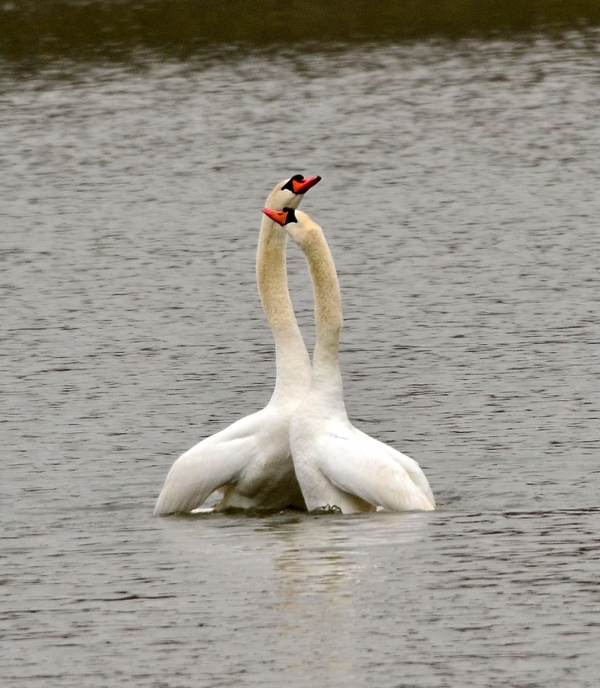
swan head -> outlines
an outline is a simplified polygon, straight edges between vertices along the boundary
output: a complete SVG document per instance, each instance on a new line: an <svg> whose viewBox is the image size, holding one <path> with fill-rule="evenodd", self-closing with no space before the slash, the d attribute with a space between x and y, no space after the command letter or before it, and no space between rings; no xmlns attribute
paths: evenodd
<svg viewBox="0 0 600 688"><path fill-rule="evenodd" d="M265 207L262 212L275 222L284 228L295 242L300 246L306 243L311 234L316 230L320 230L319 226L305 213L292 207L287 206L281 210L277 210Z"/></svg>
<svg viewBox="0 0 600 688"><path fill-rule="evenodd" d="M296 174L290 178L282 181L273 189L266 202L266 206L276 210L280 210L285 207L297 208L306 192L314 186L322 179L319 175L307 178L300 174Z"/></svg>

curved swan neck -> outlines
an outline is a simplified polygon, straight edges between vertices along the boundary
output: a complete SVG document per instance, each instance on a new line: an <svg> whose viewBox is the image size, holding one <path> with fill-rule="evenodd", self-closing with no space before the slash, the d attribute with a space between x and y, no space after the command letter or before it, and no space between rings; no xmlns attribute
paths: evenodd
<svg viewBox="0 0 600 688"><path fill-rule="evenodd" d="M307 389L310 378L310 360L295 317L287 283L286 256L287 233L267 217L263 216L259 240L256 265L258 288L262 304L274 335L276 346L276 361L277 379L272 401L294 397Z"/></svg>
<svg viewBox="0 0 600 688"><path fill-rule="evenodd" d="M340 288L334 263L327 243L321 229L316 225L307 234L302 244L302 249L307 259L312 280L315 305L316 333L316 341L313 359L313 371L310 389L317 390L321 396L326 396L331 407L335 404L344 409L342 380L339 365L339 340L343 318Z"/></svg>
<svg viewBox="0 0 600 688"><path fill-rule="evenodd" d="M302 247L307 259L312 281L314 294L317 337L315 353L319 350L323 355L328 354L338 357L339 337L343 322L341 294L335 266L326 240L320 228L309 232Z"/></svg>

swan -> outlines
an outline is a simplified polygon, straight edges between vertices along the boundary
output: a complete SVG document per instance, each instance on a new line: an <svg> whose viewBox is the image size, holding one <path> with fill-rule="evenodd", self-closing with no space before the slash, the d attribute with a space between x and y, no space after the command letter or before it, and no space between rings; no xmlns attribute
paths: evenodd
<svg viewBox="0 0 600 688"><path fill-rule="evenodd" d="M313 284L316 326L316 340L309 391L293 415L290 425L290 441L295 469L309 511L332 508L346 514L373 511L379 507L390 511L431 510L435 509L435 500L426 477L416 461L355 428L348 419L343 396L343 387L339 364L339 338L343 320L340 289L334 263L322 229L305 213L291 207L280 210L262 209L265 214L284 228L305 254Z"/></svg>
<svg viewBox="0 0 600 688"><path fill-rule="evenodd" d="M285 248L288 234L278 225L263 215L259 238L256 267L259 294L275 339L276 349L276 382L273 395L265 408L234 423L225 429L201 441L178 458L169 471L154 510L155 515L165 515L178 512L189 512L201 506L215 490L223 491L223 496L216 509L241 508L279 509L287 507L306 508L294 471L289 442L289 422L296 407L308 390L311 370L310 359L296 321L287 285ZM272 208L297 207L306 192L321 180L319 176L305 178L300 174L276 185L265 203Z"/></svg>

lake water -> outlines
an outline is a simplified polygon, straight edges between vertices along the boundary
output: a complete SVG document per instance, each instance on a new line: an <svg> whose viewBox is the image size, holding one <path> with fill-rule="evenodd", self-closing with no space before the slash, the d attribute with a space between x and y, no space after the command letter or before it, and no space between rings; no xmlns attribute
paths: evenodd
<svg viewBox="0 0 600 688"><path fill-rule="evenodd" d="M213 688L217 686L431 688L595 688L600 683L600 393L600 231L600 34L591 30L552 39L541 35L518 38L232 51L180 61L144 54L125 62L53 60L27 72L6 61L0 64L0 322L2 513L0 678L3 686ZM440 504L436 512L349 517L285 513L263 517L212 515L155 519L153 505L173 459L200 439L266 404L274 383L273 343L255 289L254 258L263 202L275 182L296 172L324 177L301 206L323 226L338 268L345 310L341 355L348 411L357 426L419 460ZM290 284L301 327L313 346L312 299L306 266L297 246L289 246Z"/></svg>

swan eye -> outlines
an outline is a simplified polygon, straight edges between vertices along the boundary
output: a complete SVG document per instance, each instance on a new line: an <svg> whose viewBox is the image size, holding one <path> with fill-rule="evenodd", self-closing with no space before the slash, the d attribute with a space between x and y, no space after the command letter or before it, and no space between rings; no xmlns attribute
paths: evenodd
<svg viewBox="0 0 600 688"><path fill-rule="evenodd" d="M294 185L294 182L299 183L303 183L304 179L303 175L297 174L293 176L283 185L282 190L288 190L295 194L296 192Z"/></svg>

